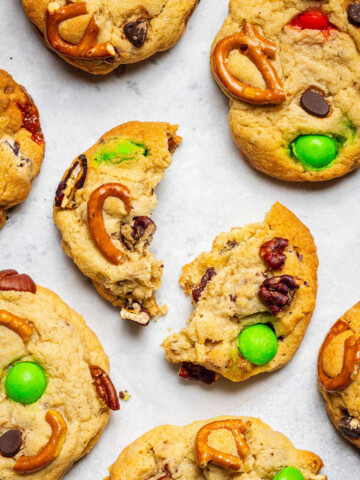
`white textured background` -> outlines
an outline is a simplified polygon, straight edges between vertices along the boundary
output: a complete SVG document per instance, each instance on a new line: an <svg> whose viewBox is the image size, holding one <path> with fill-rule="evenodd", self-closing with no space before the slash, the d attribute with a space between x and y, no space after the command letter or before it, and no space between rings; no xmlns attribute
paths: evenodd
<svg viewBox="0 0 360 480"><path fill-rule="evenodd" d="M185 424L193 420L231 413L257 416L290 437L296 447L316 451L323 459L329 480L357 480L360 476L359 452L337 434L326 416L324 404L316 388L316 361L318 350L326 332L339 316L359 299L360 268L359 171L339 180L316 186L293 185L274 180L252 170L241 158L232 141L227 123L228 102L211 78L208 65L208 56L211 43L227 13L227 0L203 0L189 23L185 36L170 52L157 55L139 65L127 67L125 74L112 73L105 78L95 78L69 66L43 46L23 14L20 0L0 0L0 66L26 87L38 106L47 147L42 170L27 201L12 211L10 219L0 234L0 269L13 268L30 274L36 282L55 291L73 308L83 315L99 337L111 361L111 375L118 389L128 389L132 397L111 420L105 432L93 451L75 466L65 480L101 480L123 447L149 429L163 423ZM159 345L170 329L176 330L185 324L191 306L177 283L182 266L211 245L213 237L221 231L262 219L265 213L277 199L296 213L311 230L316 240L320 260L318 301L316 310L304 341L295 358L282 370L238 384L223 380L211 387L183 381L177 377L177 368L167 363ZM151 249L165 262L163 286L157 298L170 306L168 315L144 329L122 321L117 310L97 295L91 284L65 255L61 249L60 236L52 221L52 201L58 183L71 161L95 142L107 130L129 120L166 121L179 124L184 140L157 191L159 204L153 215L158 229Z"/></svg>

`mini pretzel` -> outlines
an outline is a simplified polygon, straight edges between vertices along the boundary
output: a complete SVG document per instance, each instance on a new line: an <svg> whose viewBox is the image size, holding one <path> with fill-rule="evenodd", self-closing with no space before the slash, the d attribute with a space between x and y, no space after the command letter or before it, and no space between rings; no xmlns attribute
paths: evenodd
<svg viewBox="0 0 360 480"><path fill-rule="evenodd" d="M115 265L120 265L123 254L114 245L106 231L103 216L103 208L105 200L109 197L115 197L121 200L124 204L126 212L129 213L131 209L131 201L129 188L119 183L109 183L101 186L94 191L91 195L88 202L88 224L91 235L96 245L107 260Z"/></svg>
<svg viewBox="0 0 360 480"><path fill-rule="evenodd" d="M24 320L16 316L11 313L4 310L0 310L0 325L4 326L8 328L18 334L24 342L28 341L33 332L33 328Z"/></svg>
<svg viewBox="0 0 360 480"><path fill-rule="evenodd" d="M62 416L57 412L53 410L48 410L46 414L45 419L50 425L52 429L52 433L48 443L37 455L31 456L23 456L19 457L14 466L14 471L22 473L32 473L44 468L54 461L59 455L66 437L67 429L67 425Z"/></svg>
<svg viewBox="0 0 360 480"><path fill-rule="evenodd" d="M333 339L340 334L350 329L348 323L343 320L338 320L328 334L320 350L318 361L318 378L321 386L329 393L334 393L345 389L353 380L356 374L356 367L359 362L360 364L360 339L356 340L355 335L347 338L345 342L345 347L342 371L334 378L330 378L325 374L323 366L323 355L325 350Z"/></svg>
<svg viewBox="0 0 360 480"><path fill-rule="evenodd" d="M258 30L252 25L244 23L242 33L231 35L219 41L214 50L213 55L214 67L217 78L226 93L245 102L253 104L270 104L283 102L286 98L282 83L275 68L269 60L275 58L276 44L259 35ZM237 48L241 53L245 55L256 65L263 77L268 88L263 89L247 85L235 78L230 72L228 66L228 58L230 53Z"/></svg>
<svg viewBox="0 0 360 480"><path fill-rule="evenodd" d="M97 39L100 29L93 14L85 32L79 44L74 45L64 40L59 33L59 24L72 18L88 14L86 2L75 3L62 7L54 1L47 6L46 23L46 36L49 43L53 49L59 53L70 57L83 58L106 58L114 56L116 53L114 47L108 42L100 44L96 44Z"/></svg>
<svg viewBox="0 0 360 480"><path fill-rule="evenodd" d="M241 458L244 459L250 451L250 449L245 439L243 434L247 432L251 425L250 421L245 423L241 420L237 419L230 419L228 420L216 421L208 424L201 428L196 437L195 443L196 457L199 467L205 468L209 462L224 468L237 471L241 468L241 460L236 456L222 452L209 446L208 441L209 436L214 430L226 429L230 431L234 437L236 444L237 450Z"/></svg>

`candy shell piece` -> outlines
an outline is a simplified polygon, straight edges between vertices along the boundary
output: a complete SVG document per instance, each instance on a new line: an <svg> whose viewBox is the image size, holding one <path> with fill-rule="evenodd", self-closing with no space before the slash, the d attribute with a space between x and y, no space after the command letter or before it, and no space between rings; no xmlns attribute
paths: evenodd
<svg viewBox="0 0 360 480"><path fill-rule="evenodd" d="M16 402L24 404L30 404L36 402L44 393L46 386L46 377L41 367L34 363L30 362L21 362L23 363L18 363L11 368L6 377L5 384L5 388L8 398Z"/></svg>
<svg viewBox="0 0 360 480"><path fill-rule="evenodd" d="M304 166L311 169L320 169L325 168L331 164L336 159L338 152L337 146L335 142L331 137L324 135L301 135L294 140L290 145L291 152L297 160L301 161Z"/></svg>
<svg viewBox="0 0 360 480"><path fill-rule="evenodd" d="M293 467L287 467L277 473L273 480L305 480L303 474L297 469Z"/></svg>
<svg viewBox="0 0 360 480"><path fill-rule="evenodd" d="M278 340L272 329L266 325L262 324L258 324L246 328L241 332L238 338L238 347L241 354L248 361L256 365L263 365L269 362L276 355L278 348Z"/></svg>

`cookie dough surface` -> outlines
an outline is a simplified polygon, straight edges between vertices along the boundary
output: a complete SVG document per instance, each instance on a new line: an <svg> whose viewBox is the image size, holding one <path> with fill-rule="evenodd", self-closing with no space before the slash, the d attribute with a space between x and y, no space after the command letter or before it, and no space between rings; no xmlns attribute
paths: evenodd
<svg viewBox="0 0 360 480"><path fill-rule="evenodd" d="M360 448L360 374L357 366L351 383L345 388L339 391L331 393L325 390L319 380L319 388L325 400L328 414L336 429L349 441ZM332 339L323 353L322 360L322 364L325 374L331 378L337 377L340 373L343 367L344 360L345 342L351 337L358 341L360 338L360 303L357 303L345 313L341 319L348 324L349 329Z"/></svg>
<svg viewBox="0 0 360 480"><path fill-rule="evenodd" d="M276 44L275 60L271 60L284 86L286 100L278 105L265 105L255 106L231 97L229 122L234 139L243 155L253 167L275 177L289 181L321 181L339 177L358 167L360 163L360 142L359 138L360 116L360 88L359 79L360 57L358 51L360 44L360 29L348 22L347 9L352 2L335 0L319 1L291 0L253 0L249 1L231 0L228 16L214 42L212 51L220 40L230 35L241 32L244 22L254 25L262 36ZM290 143L300 135L318 134L328 136L335 140L338 149L336 159L325 168L310 168L294 157L289 148ZM245 56L235 50L230 54L228 65L232 75L246 84L261 88L266 88L264 80L256 66ZM295 17L303 12L314 9L323 11L335 28L327 31L294 28L290 24ZM309 114L300 105L300 98L309 89L319 92L330 106L330 113L323 119ZM212 71L215 78L214 65L212 61Z"/></svg>
<svg viewBox="0 0 360 480"><path fill-rule="evenodd" d="M1 480L59 480L71 467L73 463L88 452L97 441L108 421L110 411L98 397L89 369L90 365L97 365L109 372L109 362L96 336L86 325L82 317L70 308L53 292L38 286L35 294L27 292L0 291L0 309L11 313L26 321L34 330L28 341L24 342L17 334L8 328L0 325L0 436L10 429L19 429L24 436L20 452L13 458L6 458L0 455ZM38 364L45 372L47 385L44 393L38 401L29 405L21 404L7 398L4 387L5 378L10 368L19 363L28 361ZM45 420L45 415L51 408L62 416L67 425L67 434L59 455L50 465L34 473L20 474L13 470L16 460L23 455L30 456L37 455L49 440L51 430L49 425Z"/></svg>
<svg viewBox="0 0 360 480"><path fill-rule="evenodd" d="M242 228L233 228L229 233L222 233L215 239L211 252L201 254L191 263L184 267L179 284L185 289L185 293L192 295L194 310L188 321L188 325L183 330L168 337L163 344L167 359L173 363L189 362L206 368L236 382L244 380L259 373L276 370L288 362L298 349L304 336L315 306L317 287L317 270L318 262L315 244L310 232L293 213L277 202L261 223L251 224ZM261 323L269 325L275 332L278 339L278 349L276 355L267 363L259 367L251 363L240 354L238 347L238 336L246 327ZM276 277L281 275L291 276L298 281L299 288L295 292L291 302L274 317L259 296L260 287L267 278ZM281 272L270 269L260 255L260 246L277 236L289 241L283 253L287 256ZM205 272L212 268L215 273L202 291L198 302L194 302L194 293L198 288Z"/></svg>
<svg viewBox="0 0 360 480"><path fill-rule="evenodd" d="M84 154L88 164L84 186L76 191L74 208L54 207L54 220L62 235L64 250L74 261L81 271L91 279L100 294L114 304L122 307L122 316L146 325L150 317L160 313L154 297L154 291L160 289L163 265L148 249L153 234L137 238L134 229L136 218L143 217L149 218L157 203L154 190L173 160L171 154L182 140L176 135L177 127L165 123L154 123L130 122L115 128L101 137L99 141ZM119 183L130 190L131 204L131 212L127 214L121 201L116 198L108 198L104 204L103 215L106 231L114 245L123 255L120 265L115 265L108 261L95 243L89 231L87 214L88 200L92 193L99 187L109 183ZM123 154L123 149L134 148L133 153Z"/></svg>
<svg viewBox="0 0 360 480"><path fill-rule="evenodd" d="M97 58L85 59L61 55L63 59L69 63L93 74L107 74L122 64L134 63L145 59L160 51L168 50L179 40L185 31L188 20L197 6L198 0L143 0L137 3L130 0L86 0L86 6L89 13L62 22L59 27L59 33L64 40L72 44L78 44L82 38L93 13L100 30L95 43L99 44L108 42L115 53L107 58ZM61 7L81 3L81 0L70 1L60 0L53 2L49 0L21 0L25 13L35 27L47 46L51 48L49 41L46 35L46 14L48 6L56 4ZM143 23L134 26L134 21Z"/></svg>
<svg viewBox="0 0 360 480"><path fill-rule="evenodd" d="M17 84L7 72L0 70L0 228L5 223L7 210L25 200L30 192L34 178L38 175L44 155L45 145L39 122L38 111L31 98L23 87Z"/></svg>
<svg viewBox="0 0 360 480"><path fill-rule="evenodd" d="M322 466L322 460L313 453L296 449L288 439L280 433L276 432L256 418L234 417L220 417L206 421L198 421L184 427L180 427L167 425L158 427L147 433L135 441L122 452L110 470L109 480L144 480L177 479L181 480L196 479L212 479L220 480L224 479L253 480L272 480L277 473L286 466L290 465L300 470L304 476L305 480L326 480L326 476L318 473ZM215 466L210 463L204 469L197 467L194 445L197 433L204 426L212 421L236 419L251 423L249 430L244 436L250 450L238 472L232 472L223 468ZM223 429L212 433L209 439L209 444L222 452L237 455L234 439L229 431Z"/></svg>

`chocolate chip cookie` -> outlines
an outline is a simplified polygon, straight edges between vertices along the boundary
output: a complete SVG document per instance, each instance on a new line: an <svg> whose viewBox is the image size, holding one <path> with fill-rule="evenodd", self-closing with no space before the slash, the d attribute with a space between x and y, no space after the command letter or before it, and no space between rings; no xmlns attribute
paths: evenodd
<svg viewBox="0 0 360 480"><path fill-rule="evenodd" d="M96 144L74 161L63 177L56 193L54 208L54 220L62 235L64 250L74 261L80 270L92 280L98 292L115 306L121 306L121 317L143 325L149 324L150 318L162 312L156 302L154 292L160 288L163 266L162 262L156 259L148 249L157 227L150 217L157 202L154 190L172 161L172 154L182 139L176 135L177 127L164 123L130 122L119 126L102 136Z"/></svg>
<svg viewBox="0 0 360 480"><path fill-rule="evenodd" d="M328 414L336 429L349 441L360 448L360 375L359 371L360 357L360 302L350 309L336 322L327 335L319 353L318 366L318 385L325 400Z"/></svg>
<svg viewBox="0 0 360 480"><path fill-rule="evenodd" d="M44 137L41 130L38 111L32 99L23 87L17 84L7 72L0 70L0 196L0 228L4 225L6 218L6 213L9 209L25 200L29 195L33 181L40 171L45 149Z"/></svg>
<svg viewBox="0 0 360 480"><path fill-rule="evenodd" d="M138 62L147 58L160 51L168 50L180 39L184 32L189 18L197 6L198 0L143 0L139 2L108 0L92 0L80 1L76 0L51 2L51 0L21 0L25 13L32 23L47 47L53 50L67 62L92 74L107 74L120 65Z"/></svg>
<svg viewBox="0 0 360 480"><path fill-rule="evenodd" d="M245 158L253 167L271 176L288 181L321 181L343 176L360 165L360 111L358 107L360 100L359 78L360 58L358 51L360 46L359 2L348 0L281 0L277 2L270 0L254 0L250 2L231 0L229 14L214 42L211 54L211 67L214 78L230 100L230 112L229 121L234 140Z"/></svg>
<svg viewBox="0 0 360 480"><path fill-rule="evenodd" d="M158 427L148 432L125 448L111 468L109 480L169 480L173 479L184 480L192 479L196 480L213 478L219 480L227 479L278 480L292 479L311 480L326 480L326 476L319 473L323 465L322 460L315 453L296 449L287 437L273 430L257 418L229 416L211 419L207 421L200 421L181 427L167 425Z"/></svg>
<svg viewBox="0 0 360 480"><path fill-rule="evenodd" d="M99 438L109 419L109 409L119 410L119 403L117 393L108 375L109 362L96 336L86 325L82 317L70 308L55 293L36 285L28 275L20 274L14 270L0 271L0 371L1 375L0 390L0 468L2 480L19 480L25 477L30 480L59 480L70 469L74 462L90 451Z"/></svg>
<svg viewBox="0 0 360 480"><path fill-rule="evenodd" d="M242 381L259 373L273 371L285 365L293 356L301 344L315 306L317 287L317 270L318 262L315 243L310 232L293 213L277 202L261 223L251 224L242 228L233 228L229 233L221 233L215 240L211 251L199 255L194 261L183 268L180 284L191 297L194 309L185 328L179 332L171 335L162 343L167 359L173 363L182 363L179 374L183 378L212 383L221 375L235 382Z"/></svg>

